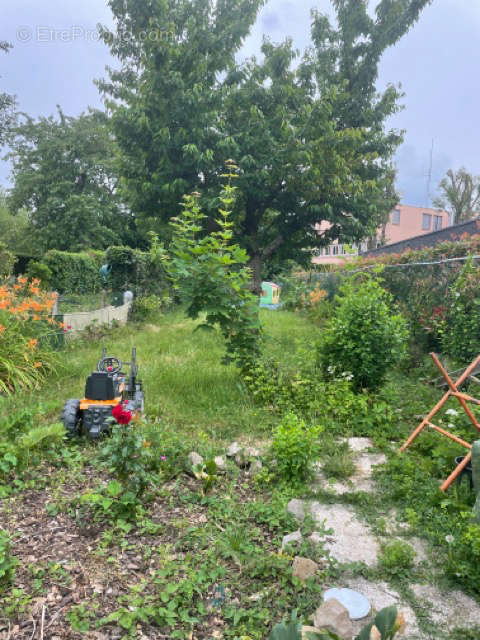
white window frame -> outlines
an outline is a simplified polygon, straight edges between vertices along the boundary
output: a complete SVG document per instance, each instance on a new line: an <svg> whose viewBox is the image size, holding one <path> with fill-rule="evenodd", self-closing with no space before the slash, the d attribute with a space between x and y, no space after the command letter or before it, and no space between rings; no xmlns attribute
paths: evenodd
<svg viewBox="0 0 480 640"><path fill-rule="evenodd" d="M432 222L432 215L427 213L422 213L422 230L429 231L431 230ZM428 219L428 226L426 226L426 223Z"/></svg>

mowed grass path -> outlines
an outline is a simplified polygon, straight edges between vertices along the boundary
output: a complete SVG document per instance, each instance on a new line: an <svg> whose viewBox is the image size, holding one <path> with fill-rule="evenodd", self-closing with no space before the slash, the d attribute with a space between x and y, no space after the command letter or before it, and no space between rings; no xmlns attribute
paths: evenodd
<svg viewBox="0 0 480 640"><path fill-rule="evenodd" d="M98 341L73 341L66 350L59 353L58 371L40 390L30 393L17 394L14 398L0 400L1 413L16 411L21 408L41 409L39 420L46 422L58 422L65 399L83 397L86 377L93 371L104 346L110 354L129 361L132 346L137 348L137 359L145 389L147 416L163 418L194 441L203 434L216 441L225 441L242 436L260 437L271 432L272 418L267 411L254 405L242 385L235 366L225 366L221 362L224 351L223 337L217 332L195 331L196 325L179 310L164 315L145 325L131 325L114 331ZM284 311L271 312L261 310L261 317L265 333L265 352L275 358L281 359L283 363L294 362L294 355L300 346L313 357L315 330L309 322L298 315Z"/></svg>

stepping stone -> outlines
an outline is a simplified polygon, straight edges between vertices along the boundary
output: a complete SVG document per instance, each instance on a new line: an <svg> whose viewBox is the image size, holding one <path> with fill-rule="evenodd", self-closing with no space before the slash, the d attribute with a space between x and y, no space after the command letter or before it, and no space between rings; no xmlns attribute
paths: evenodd
<svg viewBox="0 0 480 640"><path fill-rule="evenodd" d="M415 614L411 607L403 603L399 594L386 583L382 582L376 583L370 582L363 578L355 578L346 581L346 586L351 589L360 593L367 598L370 603L372 608L371 619L382 609L389 606L395 605L400 613L401 611L405 618L406 625L405 634L401 636L402 640L433 640L432 636L427 638L420 633L417 623ZM367 623L366 619L354 622L354 627L355 635L359 633Z"/></svg>
<svg viewBox="0 0 480 640"><path fill-rule="evenodd" d="M363 491L369 493L373 492L374 488L374 484L372 479L373 469L376 465L383 464L387 461L385 454L379 453L357 453L355 460L356 470L350 478L343 480L327 479L322 470L321 463L317 463L313 468L317 469L316 476L317 485L319 484L324 489L332 492L337 495L342 495L348 493L353 493ZM358 444L358 442L353 442L357 452L363 450L358 447L366 447L367 443L365 442ZM352 438L348 440L361 441L368 441L368 447L373 443L367 438Z"/></svg>
<svg viewBox="0 0 480 640"><path fill-rule="evenodd" d="M325 547L340 563L363 562L368 566L374 566L377 562L377 557L380 551L379 545L367 526L358 519L354 511L349 507L342 505L330 505L314 502L311 506L311 513L315 521L320 524L327 530L331 529L334 533L325 535Z"/></svg>
<svg viewBox="0 0 480 640"><path fill-rule="evenodd" d="M296 542L300 542L304 539L299 529L296 531L283 537L281 546L282 550L289 544Z"/></svg>
<svg viewBox="0 0 480 640"><path fill-rule="evenodd" d="M428 606L427 610L434 623L445 629L451 630L457 627L465 627L480 626L480 607L479 603L459 590L444 592L431 585L423 585L418 584L410 586L418 599L428 602Z"/></svg>
<svg viewBox="0 0 480 640"><path fill-rule="evenodd" d="M372 440L367 437L353 437L343 440L347 442L350 448L354 452L362 452L366 451L374 446Z"/></svg>
<svg viewBox="0 0 480 640"><path fill-rule="evenodd" d="M287 505L287 512L294 516L297 519L302 521L305 517L305 501L297 499L292 499Z"/></svg>
<svg viewBox="0 0 480 640"><path fill-rule="evenodd" d="M373 471L373 467L386 463L387 459L384 453L362 453L355 461L357 468L357 472L353 475L356 477L371 478Z"/></svg>
<svg viewBox="0 0 480 640"><path fill-rule="evenodd" d="M372 480L354 475L347 480L343 481L330 478L329 480L321 471L316 473L317 487L319 483L323 490L329 491L337 495L343 495L349 493L363 492L370 493L374 491L374 484Z"/></svg>
<svg viewBox="0 0 480 640"><path fill-rule="evenodd" d="M323 595L324 602L333 598L342 604L348 611L351 620L358 620L366 617L370 613L371 607L369 601L360 593L347 588L333 588L326 591Z"/></svg>

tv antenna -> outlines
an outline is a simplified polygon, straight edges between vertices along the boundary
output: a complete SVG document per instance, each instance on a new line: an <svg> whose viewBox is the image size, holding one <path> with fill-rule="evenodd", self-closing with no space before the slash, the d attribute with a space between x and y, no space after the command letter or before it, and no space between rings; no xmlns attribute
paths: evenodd
<svg viewBox="0 0 480 640"><path fill-rule="evenodd" d="M432 137L431 150L430 148L429 168L427 176L426 202L426 208L430 208L431 194L431 182L432 178L433 158L434 144L434 140Z"/></svg>

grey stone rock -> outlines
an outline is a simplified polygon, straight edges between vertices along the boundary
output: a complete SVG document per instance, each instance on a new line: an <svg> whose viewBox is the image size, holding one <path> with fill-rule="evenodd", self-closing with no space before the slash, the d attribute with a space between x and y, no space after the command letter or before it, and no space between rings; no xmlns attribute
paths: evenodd
<svg viewBox="0 0 480 640"><path fill-rule="evenodd" d="M296 531L283 537L282 541L282 545L281 548L283 549L289 544L296 542L300 542L304 539L299 529Z"/></svg>
<svg viewBox="0 0 480 640"><path fill-rule="evenodd" d="M214 458L214 461L216 465L219 472L226 472L227 468L227 462L224 456L218 456Z"/></svg>
<svg viewBox="0 0 480 640"><path fill-rule="evenodd" d="M227 450L226 455L231 458L235 457L242 449L242 447L236 442L235 442L231 444Z"/></svg>
<svg viewBox="0 0 480 640"><path fill-rule="evenodd" d="M320 544L324 542L325 540L325 536L320 533L321 532L315 531L309 536L308 540L313 544Z"/></svg>
<svg viewBox="0 0 480 640"><path fill-rule="evenodd" d="M344 640L352 640L353 636L353 627L347 609L339 602L335 598L323 603L315 612L314 617L314 624L315 628L333 632Z"/></svg>
<svg viewBox="0 0 480 640"><path fill-rule="evenodd" d="M202 465L204 464L204 460L202 456L201 456L197 453L193 451L188 455L188 459L191 466L194 467L199 464Z"/></svg>
<svg viewBox="0 0 480 640"><path fill-rule="evenodd" d="M257 473L263 468L263 464L261 460L257 459L252 462L249 468L249 472L253 474Z"/></svg>
<svg viewBox="0 0 480 640"><path fill-rule="evenodd" d="M250 467L255 460L259 457L260 453L258 450L252 447L247 447L240 450L235 456L235 461L238 466L243 468Z"/></svg>
<svg viewBox="0 0 480 640"><path fill-rule="evenodd" d="M287 512L294 516L294 517L302 522L305 517L305 501L297 499L292 499L287 505Z"/></svg>
<svg viewBox="0 0 480 640"><path fill-rule="evenodd" d="M319 567L318 564L310 559L298 556L297 555L294 559L292 567L292 575L297 578L304 583L308 579L314 576Z"/></svg>

